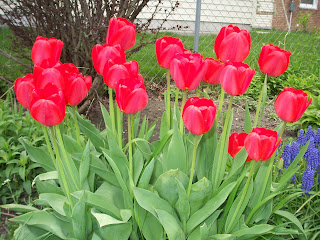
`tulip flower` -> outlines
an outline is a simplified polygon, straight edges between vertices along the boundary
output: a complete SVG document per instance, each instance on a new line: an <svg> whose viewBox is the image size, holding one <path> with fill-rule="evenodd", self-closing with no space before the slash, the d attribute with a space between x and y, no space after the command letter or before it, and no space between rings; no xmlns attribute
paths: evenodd
<svg viewBox="0 0 320 240"><path fill-rule="evenodd" d="M183 121L187 129L192 133L196 135L200 135L205 133L209 131L211 128L214 122L216 113L216 106L211 99L201 98L203 99L201 99L197 97L192 97L187 100L187 101L184 106L182 114Z"/></svg>
<svg viewBox="0 0 320 240"><path fill-rule="evenodd" d="M105 68L103 72L103 79L106 85L110 87L111 88L115 89L118 84L118 81L122 79L129 78L130 76L134 76L137 77L138 75L139 67L137 62L133 60L134 61L127 62L123 64L115 64L109 68Z"/></svg>
<svg viewBox="0 0 320 240"><path fill-rule="evenodd" d="M220 82L220 74L222 70L224 67L224 63L218 61L212 58L207 58L203 61L207 63L207 70L203 78L204 83L205 82L213 85L221 83Z"/></svg>
<svg viewBox="0 0 320 240"><path fill-rule="evenodd" d="M65 89L64 79L61 73L58 69L58 68L53 67L51 68L42 68L42 65L38 66L36 66L34 67L34 71L33 73L35 81L35 85L36 89L43 89L47 84L51 83L55 85L57 87L63 90Z"/></svg>
<svg viewBox="0 0 320 240"><path fill-rule="evenodd" d="M312 98L308 99L308 94L301 90L296 90L292 88L288 87L286 87L276 98L274 107L277 114L281 119L287 122L295 122L299 120L312 101Z"/></svg>
<svg viewBox="0 0 320 240"><path fill-rule="evenodd" d="M67 64L62 64L58 67L57 68L63 76L64 82L65 87L63 91L66 103L66 105L74 106L79 104L87 95L92 83L92 79L89 75L84 77L79 71L75 65L71 63L65 63Z"/></svg>
<svg viewBox="0 0 320 240"><path fill-rule="evenodd" d="M228 153L234 158L237 154L244 146L244 142L246 138L248 135L247 133L243 133L237 134L239 133L232 133L229 138ZM247 157L247 158L246 162L251 161L250 157Z"/></svg>
<svg viewBox="0 0 320 240"><path fill-rule="evenodd" d="M121 112L124 112L128 114L133 114L141 110L147 105L148 101L148 97L144 84L142 76L139 74L137 75L139 76L135 77L130 76L130 78L124 79L119 80L118 85L115 89L116 97L116 101Z"/></svg>
<svg viewBox="0 0 320 240"><path fill-rule="evenodd" d="M246 30L241 30L236 26L230 25L227 27L223 27L220 31L215 41L214 48L217 58L223 62L231 61L234 62L241 62L245 60L249 53L251 45L251 38L249 32Z"/></svg>
<svg viewBox="0 0 320 240"><path fill-rule="evenodd" d="M170 37L165 37L156 40L156 55L159 65L164 68L169 69L170 69L170 65L176 54L181 54L187 51L184 47L182 41L178 38Z"/></svg>
<svg viewBox="0 0 320 240"><path fill-rule="evenodd" d="M126 63L124 50L122 49L120 45L109 46L108 44L102 45L98 44L93 47L92 52L92 58L94 67L97 72L102 75L105 67L109 68L115 64L122 64Z"/></svg>
<svg viewBox="0 0 320 240"><path fill-rule="evenodd" d="M115 45L119 44L122 48L124 50L126 50L134 46L136 38L136 25L132 23L131 23L126 19L118 17L119 18L111 18L109 22L109 25L106 39L106 43L109 45Z"/></svg>
<svg viewBox="0 0 320 240"><path fill-rule="evenodd" d="M207 64L202 61L202 57L199 53L189 54L177 54L175 58L172 61L170 67L170 73L178 88L182 90L193 90L197 88L204 76L206 69Z"/></svg>
<svg viewBox="0 0 320 240"><path fill-rule="evenodd" d="M62 41L57 39L53 38L48 39L43 37L38 36L35 42L31 51L31 56L32 60L35 65L39 65L45 61L46 61L49 66L52 67L59 62L61 53L63 46L64 45Z"/></svg>
<svg viewBox="0 0 320 240"><path fill-rule="evenodd" d="M263 73L271 76L276 77L282 74L287 70L289 63L289 58L292 52L283 50L278 47L271 44L267 45L263 46L259 57L258 62L260 69Z"/></svg>
<svg viewBox="0 0 320 240"><path fill-rule="evenodd" d="M35 89L32 93L32 100L30 104L30 113L33 118L37 121L46 126L51 126L60 124L63 120L65 116L65 102L63 92L53 84L49 83L42 89Z"/></svg>
<svg viewBox="0 0 320 240"><path fill-rule="evenodd" d="M235 96L241 95L245 93L249 86L255 73L255 69L250 69L248 65L243 63L239 63L227 62L222 70L220 74L220 83L222 88L229 94Z"/></svg>
<svg viewBox="0 0 320 240"><path fill-rule="evenodd" d="M256 161L260 161L258 160L264 161L269 159L276 150L280 144L281 142L281 137L279 140L278 135L279 134L275 131L263 128L260 128L256 127L258 128L253 128L252 132L248 135L244 141L244 145L246 150L247 151L250 158Z"/></svg>
<svg viewBox="0 0 320 240"><path fill-rule="evenodd" d="M32 74L27 74L26 76L19 78L15 81L14 85L14 89L17 99L23 107L29 109L32 98L32 92L35 88L34 79Z"/></svg>

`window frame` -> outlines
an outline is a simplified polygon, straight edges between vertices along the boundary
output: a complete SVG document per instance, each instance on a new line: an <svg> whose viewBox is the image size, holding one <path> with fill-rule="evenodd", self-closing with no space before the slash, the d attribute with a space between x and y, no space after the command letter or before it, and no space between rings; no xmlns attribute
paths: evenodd
<svg viewBox="0 0 320 240"><path fill-rule="evenodd" d="M299 8L304 9L314 10L318 10L318 0L313 0L313 4L301 3L301 2L300 0Z"/></svg>

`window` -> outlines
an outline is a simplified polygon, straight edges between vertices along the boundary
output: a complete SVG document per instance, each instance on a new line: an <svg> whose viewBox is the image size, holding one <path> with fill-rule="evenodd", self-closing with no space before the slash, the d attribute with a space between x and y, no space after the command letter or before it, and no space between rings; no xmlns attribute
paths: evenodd
<svg viewBox="0 0 320 240"><path fill-rule="evenodd" d="M318 8L318 0L301 0L299 7L303 9L310 9L317 10Z"/></svg>

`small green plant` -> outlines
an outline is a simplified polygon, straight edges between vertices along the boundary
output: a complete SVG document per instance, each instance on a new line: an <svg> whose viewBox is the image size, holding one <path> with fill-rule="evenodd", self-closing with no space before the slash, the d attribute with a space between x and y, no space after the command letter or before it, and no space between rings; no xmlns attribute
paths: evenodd
<svg viewBox="0 0 320 240"><path fill-rule="evenodd" d="M303 32L307 32L308 28L309 30L308 23L308 22L312 14L313 13L309 13L303 12L305 13L300 12L298 17L297 20L298 25L299 23L299 28L301 25L301 27L303 31Z"/></svg>

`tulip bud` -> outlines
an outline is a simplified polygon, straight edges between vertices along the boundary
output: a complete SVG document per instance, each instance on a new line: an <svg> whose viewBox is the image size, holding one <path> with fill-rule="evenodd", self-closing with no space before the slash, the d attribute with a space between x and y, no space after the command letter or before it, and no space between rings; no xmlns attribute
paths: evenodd
<svg viewBox="0 0 320 240"><path fill-rule="evenodd" d="M31 74L27 74L26 76L19 78L15 81L14 88L14 89L17 99L23 107L29 109L32 98L32 93L35 88L34 79L33 75Z"/></svg>

